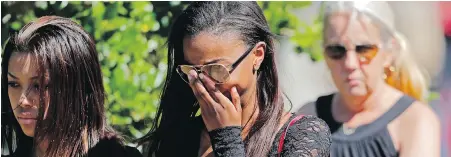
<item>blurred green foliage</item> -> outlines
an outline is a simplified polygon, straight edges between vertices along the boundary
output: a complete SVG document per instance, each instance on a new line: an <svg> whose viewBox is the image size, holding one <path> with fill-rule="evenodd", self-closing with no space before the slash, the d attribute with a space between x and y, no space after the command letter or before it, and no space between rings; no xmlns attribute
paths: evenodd
<svg viewBox="0 0 451 157"><path fill-rule="evenodd" d="M257 2L262 8L265 16L273 33L279 35L288 36L292 42L296 45L295 50L298 53L309 53L312 60L317 61L323 59L322 52L322 22L323 18L321 15L323 7L320 7L319 12L315 15L314 19L311 24L306 21L300 20L298 16L293 12L296 10L304 9L311 6L313 2L307 1L259 1Z"/></svg>
<svg viewBox="0 0 451 157"><path fill-rule="evenodd" d="M2 2L2 38L2 46L10 34L16 32L27 23L39 17L47 15L55 15L72 18L80 24L94 37L101 62L104 82L108 98L106 106L108 122L116 129L131 138L140 138L148 131L156 112L160 94L165 77L167 60L167 51L165 44L171 22L190 2L166 2L162 1L156 2L148 2L144 1L138 2L82 2L68 1L58 2L39 1L37 2ZM275 34L289 36L298 46L299 52L301 47L311 53L313 59L320 59L320 50L317 43L321 36L318 37L321 29L320 20L316 20L312 26L301 21L293 14L292 9L310 6L312 2L257 2L263 9L272 30Z"/></svg>

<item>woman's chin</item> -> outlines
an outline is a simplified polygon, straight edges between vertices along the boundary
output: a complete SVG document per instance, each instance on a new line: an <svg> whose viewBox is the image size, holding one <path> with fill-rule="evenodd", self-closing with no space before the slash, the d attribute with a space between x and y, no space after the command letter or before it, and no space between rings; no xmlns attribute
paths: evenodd
<svg viewBox="0 0 451 157"><path fill-rule="evenodd" d="M25 135L29 137L34 137L34 131L28 131L23 133L25 134Z"/></svg>
<svg viewBox="0 0 451 157"><path fill-rule="evenodd" d="M357 97L366 96L368 93L366 89L367 88L359 87L351 87L348 92L349 92L350 95Z"/></svg>
<svg viewBox="0 0 451 157"><path fill-rule="evenodd" d="M29 137L34 137L34 129L32 128L26 128L22 127L22 130L25 135Z"/></svg>

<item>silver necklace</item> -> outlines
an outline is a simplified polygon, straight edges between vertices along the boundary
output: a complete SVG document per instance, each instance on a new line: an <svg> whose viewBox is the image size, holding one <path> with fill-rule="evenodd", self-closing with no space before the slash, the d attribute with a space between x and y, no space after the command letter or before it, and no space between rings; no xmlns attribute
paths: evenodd
<svg viewBox="0 0 451 157"><path fill-rule="evenodd" d="M346 135L350 135L354 133L356 129L356 128L347 127L345 124L343 124L342 129L344 134Z"/></svg>
<svg viewBox="0 0 451 157"><path fill-rule="evenodd" d="M357 128L349 127L345 124L343 124L341 128L342 128L343 133L346 135L350 135L354 133L356 129ZM338 97L338 94L336 94L333 98L333 103L336 104L338 100L337 101Z"/></svg>

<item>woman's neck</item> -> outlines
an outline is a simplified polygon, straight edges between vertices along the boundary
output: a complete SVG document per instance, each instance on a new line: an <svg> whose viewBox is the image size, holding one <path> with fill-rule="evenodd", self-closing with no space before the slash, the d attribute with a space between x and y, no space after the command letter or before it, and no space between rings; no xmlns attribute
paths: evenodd
<svg viewBox="0 0 451 157"><path fill-rule="evenodd" d="M349 126L357 126L361 124L368 123L374 120L389 109L402 94L401 94L385 83L380 83L382 84L375 88L365 96L357 97L341 94L338 95L333 104L334 116L338 121L345 122L349 123Z"/></svg>

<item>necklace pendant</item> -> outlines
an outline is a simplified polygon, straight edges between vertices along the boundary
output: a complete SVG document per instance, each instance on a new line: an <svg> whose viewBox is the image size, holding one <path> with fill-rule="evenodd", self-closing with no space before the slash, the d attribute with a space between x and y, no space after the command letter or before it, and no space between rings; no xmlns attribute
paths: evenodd
<svg viewBox="0 0 451 157"><path fill-rule="evenodd" d="M343 125L342 129L344 134L346 135L350 135L354 133L356 129L355 128L351 128L344 125Z"/></svg>

